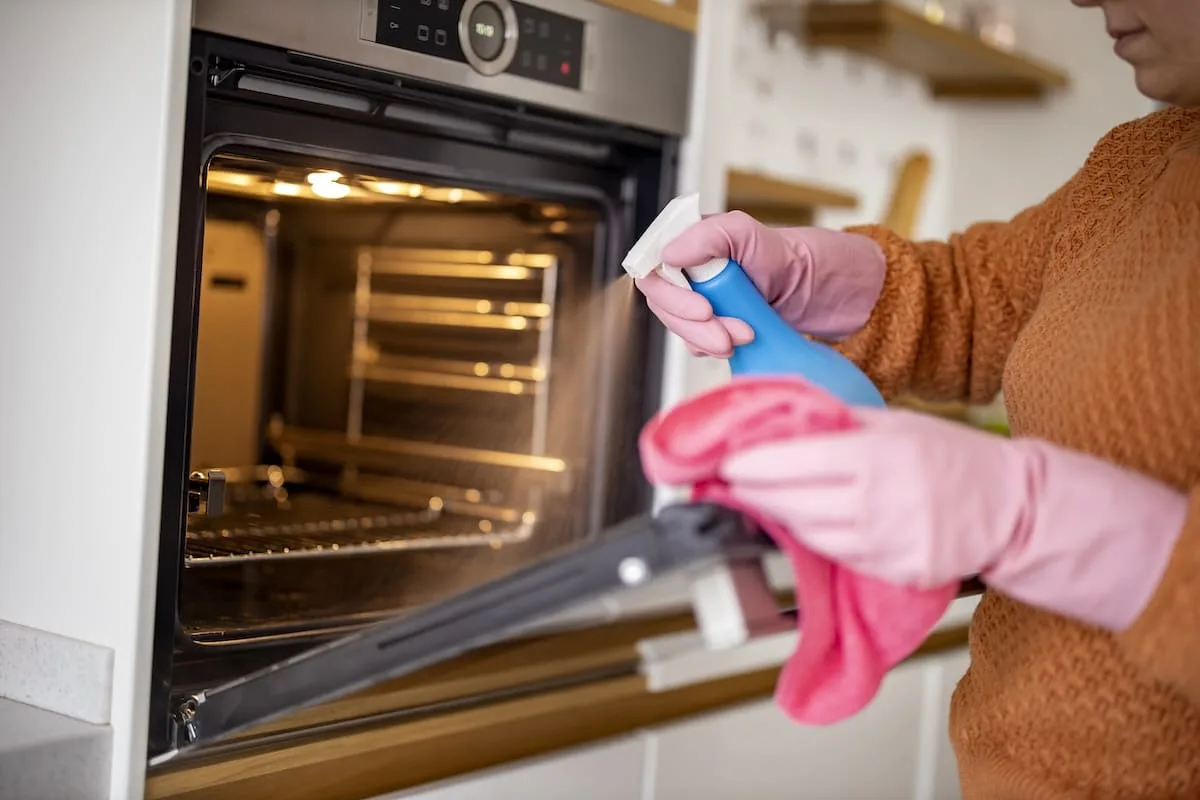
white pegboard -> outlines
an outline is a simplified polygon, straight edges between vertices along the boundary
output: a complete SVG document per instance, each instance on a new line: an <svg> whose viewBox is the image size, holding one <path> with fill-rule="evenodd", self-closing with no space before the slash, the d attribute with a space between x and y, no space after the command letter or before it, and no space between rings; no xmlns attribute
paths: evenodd
<svg viewBox="0 0 1200 800"><path fill-rule="evenodd" d="M913 149L922 149L932 157L933 169L918 224L920 236L945 236L949 165L952 155L953 120L946 108L933 103L921 79L839 51L815 51L797 43L793 37L782 33L771 40L762 21L752 14L748 3L742 3L735 35L733 69L726 104L730 118L722 157L729 166L754 170L781 178L809 181L851 191L861 197L860 209L852 211L824 210L818 215L818 224L834 227L881 220L900 160Z"/></svg>

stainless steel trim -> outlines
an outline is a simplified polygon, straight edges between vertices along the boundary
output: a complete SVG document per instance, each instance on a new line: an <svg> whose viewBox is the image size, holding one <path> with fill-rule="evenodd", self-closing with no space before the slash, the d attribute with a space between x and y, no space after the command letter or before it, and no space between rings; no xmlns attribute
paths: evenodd
<svg viewBox="0 0 1200 800"><path fill-rule="evenodd" d="M472 65L375 44L376 0L194 0L193 26L200 30L256 42L343 63L358 65L402 77L409 76L490 95L675 136L686 134L694 37L687 32L587 0L522 0L527 4L583 20L586 28L580 90L576 90L509 74L481 75Z"/></svg>
<svg viewBox="0 0 1200 800"><path fill-rule="evenodd" d="M510 0L466 0L458 22L458 33L460 44L467 62L481 74L487 76L493 76L503 73L511 63L516 54L519 34L517 17ZM488 61L481 58L474 52L470 42L469 19L476 8L484 2L494 5L501 14L505 24L504 41L500 52L495 59Z"/></svg>

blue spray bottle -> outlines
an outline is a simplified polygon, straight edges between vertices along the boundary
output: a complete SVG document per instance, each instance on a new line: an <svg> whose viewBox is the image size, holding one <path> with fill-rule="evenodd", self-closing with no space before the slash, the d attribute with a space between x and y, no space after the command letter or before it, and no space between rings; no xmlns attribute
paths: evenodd
<svg viewBox="0 0 1200 800"><path fill-rule="evenodd" d="M696 291L707 299L718 316L740 319L753 329L755 337L752 342L736 347L730 359L731 372L735 377L757 375L799 375L851 405L883 407L885 403L878 390L861 370L833 348L805 337L790 327L769 305L737 262L731 259L717 259L706 264L684 270L661 263L661 250L674 238L701 219L698 194L676 197L669 203L628 253L622 264L627 273L638 279L656 271L676 285Z"/></svg>

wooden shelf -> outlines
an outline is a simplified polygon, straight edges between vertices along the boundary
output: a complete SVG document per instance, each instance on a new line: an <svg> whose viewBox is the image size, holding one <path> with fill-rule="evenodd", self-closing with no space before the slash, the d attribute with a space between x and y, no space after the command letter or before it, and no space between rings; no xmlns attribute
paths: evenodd
<svg viewBox="0 0 1200 800"><path fill-rule="evenodd" d="M697 27L697 12L694 3L683 2L672 5L662 3L655 0L593 0L599 4L647 18L656 22L695 34Z"/></svg>
<svg viewBox="0 0 1200 800"><path fill-rule="evenodd" d="M842 48L882 61L895 67L925 77L934 97L962 99L1031 99L1067 85L1068 77L1062 70L1024 55L998 49L965 31L931 22L919 13L885 0L849 3L816 1L808 6L806 14L798 15L790 4L766 2L759 9L773 30L789 28L812 47Z"/></svg>
<svg viewBox="0 0 1200 800"><path fill-rule="evenodd" d="M779 179L758 173L734 169L727 173L726 208L744 211L764 223L782 225L810 225L817 208L832 208L853 209L859 206L859 197L843 190L817 184Z"/></svg>

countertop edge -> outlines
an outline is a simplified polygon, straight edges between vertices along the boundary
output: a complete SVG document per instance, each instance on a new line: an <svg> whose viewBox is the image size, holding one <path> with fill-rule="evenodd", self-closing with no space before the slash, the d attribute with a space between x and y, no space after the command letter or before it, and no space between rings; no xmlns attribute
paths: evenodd
<svg viewBox="0 0 1200 800"><path fill-rule="evenodd" d="M109 796L112 743L112 729L107 725L91 724L9 699L0 699L0 797L25 798L51 797L78 800L103 800Z"/></svg>

